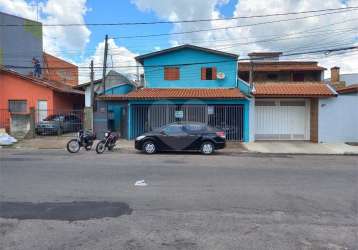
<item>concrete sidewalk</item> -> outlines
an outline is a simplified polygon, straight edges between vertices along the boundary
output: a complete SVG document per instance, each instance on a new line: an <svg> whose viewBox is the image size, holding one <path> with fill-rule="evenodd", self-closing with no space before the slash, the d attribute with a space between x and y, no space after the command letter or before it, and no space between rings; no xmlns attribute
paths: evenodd
<svg viewBox="0 0 358 250"><path fill-rule="evenodd" d="M358 146L353 146L343 143L315 143L299 141L284 141L280 142L274 141L267 141L263 142L257 142L245 143L243 144L247 151L253 153L283 154L317 154L340 155L358 155Z"/></svg>
<svg viewBox="0 0 358 250"><path fill-rule="evenodd" d="M232 142L228 142L226 148L219 152L230 153L251 153L274 154L311 154L346 155L358 155L358 146L352 146L342 143L333 144L304 142L300 141L291 142L285 141L280 142L274 141L265 141L263 142L254 142L248 143ZM42 137L38 137L34 139L30 139L22 140L12 146L12 148L25 149L65 149L67 142L73 137L65 136L60 137L56 136L44 136ZM134 146L134 142L122 139L117 142L118 148L127 151L131 151L135 152Z"/></svg>

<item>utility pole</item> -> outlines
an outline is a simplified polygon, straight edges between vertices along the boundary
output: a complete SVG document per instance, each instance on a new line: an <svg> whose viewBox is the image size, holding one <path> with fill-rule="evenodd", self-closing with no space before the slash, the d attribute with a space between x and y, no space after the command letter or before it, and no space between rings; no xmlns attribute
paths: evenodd
<svg viewBox="0 0 358 250"><path fill-rule="evenodd" d="M104 59L103 60L103 74L102 78L103 86L103 93L105 96L106 92L106 73L107 65L108 47L108 35L106 35L105 38ZM107 131L108 128L108 117L109 119L108 112L108 102L105 101L105 106L106 118L106 122L105 127Z"/></svg>
<svg viewBox="0 0 358 250"><path fill-rule="evenodd" d="M141 84L140 79L139 67L139 64L136 60L136 69L137 83L138 88Z"/></svg>
<svg viewBox="0 0 358 250"><path fill-rule="evenodd" d="M91 85L90 83L91 92L90 101L90 105L92 108L93 110L94 106L94 65L93 60L91 60L90 67L91 71L90 76Z"/></svg>
<svg viewBox="0 0 358 250"><path fill-rule="evenodd" d="M250 67L249 78L249 82L250 88L252 91L253 86L254 76L254 64L253 60L250 60Z"/></svg>
<svg viewBox="0 0 358 250"><path fill-rule="evenodd" d="M103 85L103 94L105 94L106 90L106 74L107 64L108 48L108 35L106 35L105 38L105 46L104 51L103 68L103 75L102 79Z"/></svg>
<svg viewBox="0 0 358 250"><path fill-rule="evenodd" d="M94 122L93 124L94 118L95 105L94 94L94 65L93 60L91 60L90 67L91 72L90 73L90 82L91 80L90 87L90 115L88 115L90 122L89 120L90 126L92 131L94 131Z"/></svg>

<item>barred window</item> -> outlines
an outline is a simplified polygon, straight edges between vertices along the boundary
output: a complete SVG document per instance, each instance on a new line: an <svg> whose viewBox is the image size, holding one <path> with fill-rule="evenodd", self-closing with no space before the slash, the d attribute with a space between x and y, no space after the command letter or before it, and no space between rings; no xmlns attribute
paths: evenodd
<svg viewBox="0 0 358 250"><path fill-rule="evenodd" d="M8 103L8 108L9 112L14 113L22 113L27 112L27 101L25 100L9 100Z"/></svg>

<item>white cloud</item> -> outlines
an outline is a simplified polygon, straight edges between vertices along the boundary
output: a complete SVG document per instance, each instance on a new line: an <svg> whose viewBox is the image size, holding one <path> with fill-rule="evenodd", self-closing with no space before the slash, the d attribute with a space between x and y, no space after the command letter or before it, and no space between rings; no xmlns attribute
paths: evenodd
<svg viewBox="0 0 358 250"><path fill-rule="evenodd" d="M43 26L43 35L44 50L55 55L61 55L61 51L66 50L84 50L87 43L88 43L91 32L86 26L67 27L51 26ZM86 0L49 0L45 2L39 2L39 21L43 23L54 24L77 23L84 23L84 16L87 11L86 4ZM5 12L27 18L37 20L37 9L34 2L29 2L22 0L0 0L0 9Z"/></svg>
<svg viewBox="0 0 358 250"><path fill-rule="evenodd" d="M107 72L112 69L129 77L133 79L136 74L136 63L134 58L138 54L133 53L126 48L121 46L118 46L113 39L109 39L108 42L109 54L108 52L107 65L108 69ZM104 41L97 45L96 49L93 55L85 59L79 66L82 67L89 67L91 59L92 61L93 59L95 67L103 67L104 47ZM80 72L80 83L89 82L90 71L81 69ZM102 76L103 68L95 69L95 79L99 79L103 77Z"/></svg>
<svg viewBox="0 0 358 250"><path fill-rule="evenodd" d="M314 17L299 20L231 29L224 29L197 33L193 33L177 36L170 36L172 46L184 43L190 43L224 50L240 54L241 58L245 58L247 53L253 51L282 51L287 53L300 52L353 45L358 39L355 31L358 27L358 11L350 11L345 13ZM141 11L153 11L160 19L173 21L181 20L222 17L218 6L229 2L222 0L184 0L180 1L172 0L163 1L159 0L131 0ZM262 15L276 13L295 12L334 8L340 8L348 6L355 6L354 1L329 0L325 1L317 0L308 1L304 0L241 0L237 2L232 16L237 17L243 16ZM303 15L298 15L218 21L175 24L172 31L175 32L217 28L250 24L260 22L271 21L306 16L311 16L319 13L310 13ZM346 53L332 57L321 54L314 57L304 56L282 58L287 60L300 59L316 59L324 66L329 67L337 65L341 66L342 72L358 72L358 55ZM257 42L257 40L270 39L277 38L273 41L267 42Z"/></svg>
<svg viewBox="0 0 358 250"><path fill-rule="evenodd" d="M74 55L83 55L90 38L91 32L87 26L62 27L60 26L43 26L43 42L45 51L62 58L68 61L76 64L71 56ZM88 10L86 6L86 0L48 0L39 3L39 21L46 24L64 24L85 23L84 16ZM22 0L0 0L0 10L12 14L33 20L37 20L37 11L34 2L29 2ZM134 54L124 47L117 46L114 41L110 39L109 46L111 55L108 56L108 65L114 67L131 65L135 66ZM102 67L103 61L104 41L97 45L93 55L82 60L79 64L79 78L80 82L89 81L89 71L88 67L92 58L96 67ZM116 71L133 76L136 72L136 68L115 68ZM102 78L102 69L95 70L95 78Z"/></svg>

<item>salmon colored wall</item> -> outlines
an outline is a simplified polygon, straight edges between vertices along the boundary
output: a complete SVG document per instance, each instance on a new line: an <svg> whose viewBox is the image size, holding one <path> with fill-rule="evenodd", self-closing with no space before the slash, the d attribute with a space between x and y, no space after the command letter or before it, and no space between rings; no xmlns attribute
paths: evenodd
<svg viewBox="0 0 358 250"><path fill-rule="evenodd" d="M38 100L47 100L48 104L48 109L53 109L53 91L50 89L40 85L35 84L27 80L16 77L6 73L0 75L0 109L8 109L8 100L27 100L27 105L28 109L31 107L37 108L37 104Z"/></svg>

